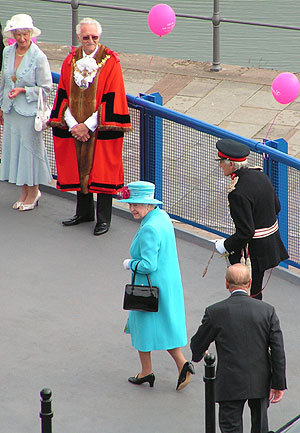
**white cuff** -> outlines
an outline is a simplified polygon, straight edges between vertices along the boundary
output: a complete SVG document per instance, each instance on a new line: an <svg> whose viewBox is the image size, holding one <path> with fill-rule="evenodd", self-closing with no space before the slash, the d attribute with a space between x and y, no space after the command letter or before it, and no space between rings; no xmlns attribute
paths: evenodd
<svg viewBox="0 0 300 433"><path fill-rule="evenodd" d="M86 120L84 123L87 127L87 128L93 132L95 131L98 125L98 112L96 111L87 119Z"/></svg>
<svg viewBox="0 0 300 433"><path fill-rule="evenodd" d="M78 123L74 117L73 116L69 108L67 108L65 112L64 117L68 127L69 127L69 131L75 126L78 124Z"/></svg>
<svg viewBox="0 0 300 433"><path fill-rule="evenodd" d="M215 241L215 245L216 249L219 254L223 254L227 252L224 246L225 238L221 239L219 239Z"/></svg>
<svg viewBox="0 0 300 433"><path fill-rule="evenodd" d="M131 259L125 259L123 262L123 266L125 270L129 270L130 268L129 267L129 263Z"/></svg>

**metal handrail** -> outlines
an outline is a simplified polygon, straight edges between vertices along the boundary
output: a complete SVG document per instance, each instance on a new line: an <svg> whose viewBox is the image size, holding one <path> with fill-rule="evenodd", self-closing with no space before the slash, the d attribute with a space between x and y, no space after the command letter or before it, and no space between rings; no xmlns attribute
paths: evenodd
<svg viewBox="0 0 300 433"><path fill-rule="evenodd" d="M221 70L220 55L220 22L226 23L246 25L291 30L300 31L300 27L281 25L266 23L254 22L222 18L220 17L219 0L214 0L213 16L209 17L194 15L175 13L176 17L211 21L213 25L213 61L210 70L214 72L217 72ZM79 5L84 6L107 9L138 13L149 14L148 10L115 6L101 5L85 2L81 2L77 0L40 0L44 1L56 3L68 4L72 6L72 43L75 47L78 43L76 36L75 28L78 23L78 9Z"/></svg>
<svg viewBox="0 0 300 433"><path fill-rule="evenodd" d="M247 145L252 150L261 153L266 153L272 156L272 158L279 162L286 164L300 171L300 160L290 155L281 152L273 148L267 147L260 142L253 139L244 137L222 128L205 122L187 115L157 104L134 95L127 94L127 102L133 107L143 107L148 110L153 114L177 123L191 127L199 131L221 138L226 138L238 141Z"/></svg>

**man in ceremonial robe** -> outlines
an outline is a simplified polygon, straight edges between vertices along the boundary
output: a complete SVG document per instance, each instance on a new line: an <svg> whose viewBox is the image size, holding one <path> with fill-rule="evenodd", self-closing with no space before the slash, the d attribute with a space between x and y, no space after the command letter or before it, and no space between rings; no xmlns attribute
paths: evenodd
<svg viewBox="0 0 300 433"><path fill-rule="evenodd" d="M78 39L81 45L70 53L63 62L57 93L49 123L53 130L54 145L57 170L57 188L63 191L77 191L77 201L76 212L73 217L62 222L67 227L94 220L94 208L93 193L97 193L97 221L94 231L94 235L100 235L108 231L111 223L112 203L112 198L123 186L124 182L122 158L123 137L125 132L131 131L131 126L121 66L117 55L99 42L102 31L100 23L90 18L82 19L76 29Z"/></svg>

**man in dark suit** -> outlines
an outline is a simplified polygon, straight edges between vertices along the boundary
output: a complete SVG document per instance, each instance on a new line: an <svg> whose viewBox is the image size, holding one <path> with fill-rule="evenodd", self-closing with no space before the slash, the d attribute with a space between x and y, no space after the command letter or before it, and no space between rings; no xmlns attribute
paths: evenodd
<svg viewBox="0 0 300 433"><path fill-rule="evenodd" d="M286 388L285 361L283 338L278 319L274 307L266 303L249 297L248 293L251 283L248 267L239 263L228 267L226 273L226 288L232 293L230 297L207 308L203 317L202 323L191 340L192 361L198 362L202 359L210 344L215 341L218 360L216 379L216 400L219 404L219 425L222 433L241 433L243 429L242 415L245 402L248 401L251 413L251 433L268 433L268 427L267 410L270 402L275 403L280 401Z"/></svg>
<svg viewBox="0 0 300 433"><path fill-rule="evenodd" d="M265 270L275 267L282 261L289 257L281 239L278 227L277 216L280 210L280 204L273 186L268 176L257 169L248 168L247 157L250 152L246 145L229 139L223 139L216 143L221 168L225 176L232 177L232 183L229 187L228 198L230 213L235 226L235 233L226 239L216 240L216 248L219 253L229 253L228 257L231 264L240 262L241 256L250 257L252 272L251 296L262 299L262 284Z"/></svg>

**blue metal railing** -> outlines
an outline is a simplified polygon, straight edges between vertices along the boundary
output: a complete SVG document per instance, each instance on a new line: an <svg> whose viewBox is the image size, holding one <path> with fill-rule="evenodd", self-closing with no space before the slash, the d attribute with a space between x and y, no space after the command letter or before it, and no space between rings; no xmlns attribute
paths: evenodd
<svg viewBox="0 0 300 433"><path fill-rule="evenodd" d="M149 116L162 118L164 122L159 136L163 138L162 153L156 153L156 158L162 158L162 178L164 195L160 197L164 202L164 207L174 219L187 223L223 236L228 236L233 230L232 222L227 212L227 201L226 186L219 187L226 182L219 173L215 160L215 143L220 138L230 138L246 144L252 150L249 159L252 165L263 167L265 172L269 175L282 204L282 210L279 215L279 224L282 238L290 254L290 258L286 263L299 267L299 221L300 202L299 198L300 186L300 161L286 154L287 150L287 142L282 139L270 141L264 144L238 135L231 132L179 113L138 97L127 95L128 102L131 109L139 110L141 119L140 123L143 130L143 119ZM180 125L193 131L194 136L197 130L196 147L204 146L205 151L191 151L190 143L184 144L184 134L177 142L175 134ZM165 160L169 149L175 146L176 152L180 152L180 147L184 146L187 150L181 162L168 165ZM166 138L166 132L170 127L170 121L174 127L171 139ZM156 165L158 161L145 161L146 166ZM150 135L146 141L149 147L154 140ZM181 178L185 178L186 186L180 183ZM175 190L177 197L173 197L171 190ZM155 183L156 177L147 178ZM186 174L184 167L186 163L188 167ZM201 210L206 214L201 216ZM149 150L148 154L155 154ZM155 131L152 136L159 132ZM201 157L203 161L199 164ZM205 188L208 182L209 187ZM182 203L181 207L177 203Z"/></svg>
<svg viewBox="0 0 300 433"><path fill-rule="evenodd" d="M300 268L300 161L287 154L287 143L282 139L269 141L264 144L201 121L157 104L160 94L138 96L126 95L134 131L129 134L125 134L123 152L125 183L139 179L149 180L156 184L157 197L164 202L164 208L174 219L225 237L232 233L234 229L228 210L227 201L227 191L228 181L220 171L215 159L216 150L215 145L219 138L230 138L246 144L250 149L249 162L251 166L260 166L270 177L280 199L282 209L279 215L280 232L290 257L284 264ZM53 175L56 176L56 168L53 148L52 129L44 131L44 141L46 146ZM57 84L54 84L49 103L53 101L56 93ZM58 83L59 74L53 73L54 83Z"/></svg>

